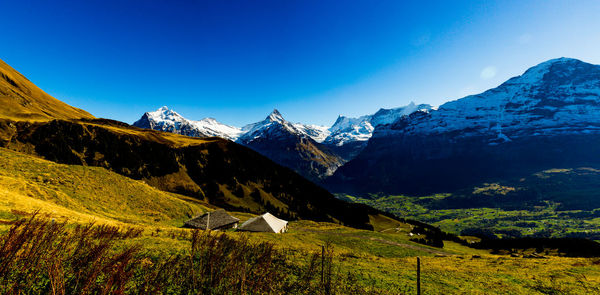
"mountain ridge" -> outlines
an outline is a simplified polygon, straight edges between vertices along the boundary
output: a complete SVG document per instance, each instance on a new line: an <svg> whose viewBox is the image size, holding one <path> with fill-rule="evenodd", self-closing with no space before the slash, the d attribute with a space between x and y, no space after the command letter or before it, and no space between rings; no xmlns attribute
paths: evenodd
<svg viewBox="0 0 600 295"><path fill-rule="evenodd" d="M375 131L366 148L355 158L339 169L328 181L327 187L335 191L352 190L358 193L377 192L420 194L447 192L490 179L525 174L552 168L571 168L580 165L600 165L593 155L599 153L600 122L600 66L586 63L575 59L561 58L544 62L529 69L522 75L511 78L497 87L476 95L469 96L443 104L436 110L425 112L418 111L387 125L380 125Z"/></svg>
<svg viewBox="0 0 600 295"><path fill-rule="evenodd" d="M141 119L132 124L137 127L150 129L197 137L207 137L216 136L234 141L252 148L280 164L290 168L310 179L319 181L333 174L335 170L351 159L362 150L371 136L375 125L388 124L399 118L416 111L427 111L432 109L431 105L411 103L407 106L391 109L381 109L373 115L368 115L357 118L349 118L340 116L331 127L288 122L276 108L264 120L254 123L248 124L240 128L222 124L211 118L206 118L199 121L188 120L174 111L165 106L153 112L146 112Z"/></svg>
<svg viewBox="0 0 600 295"><path fill-rule="evenodd" d="M206 137L215 136L231 140L251 148L280 164L290 168L308 178L314 180L318 180L325 176L331 175L337 168L343 164L344 160L331 152L324 146L315 140L323 137L322 127L299 124L286 121L276 108L262 121L246 125L241 128L233 127L218 123L216 120L212 119L211 124L218 127L216 132L207 128L207 118L198 121L194 121L186 119L174 111L163 107L153 112L147 112L137 121L133 125L138 127L197 137Z"/></svg>
<svg viewBox="0 0 600 295"><path fill-rule="evenodd" d="M252 124L247 125L241 129L246 132L238 138L237 142L249 147L278 163L291 169L312 180L316 181L332 174L339 167L344 163L344 160L330 151L327 147L317 142L309 135L306 132L309 127L299 124L294 124L285 120L276 108L265 120Z"/></svg>

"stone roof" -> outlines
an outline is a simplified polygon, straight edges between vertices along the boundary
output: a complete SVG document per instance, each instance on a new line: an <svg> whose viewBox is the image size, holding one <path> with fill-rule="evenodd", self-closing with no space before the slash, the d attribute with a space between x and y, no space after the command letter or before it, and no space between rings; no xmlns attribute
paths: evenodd
<svg viewBox="0 0 600 295"><path fill-rule="evenodd" d="M229 215L224 209L220 209L215 211L209 212L193 218L185 222L184 227L200 229L206 230L207 229L214 230L229 226L238 223L239 219Z"/></svg>

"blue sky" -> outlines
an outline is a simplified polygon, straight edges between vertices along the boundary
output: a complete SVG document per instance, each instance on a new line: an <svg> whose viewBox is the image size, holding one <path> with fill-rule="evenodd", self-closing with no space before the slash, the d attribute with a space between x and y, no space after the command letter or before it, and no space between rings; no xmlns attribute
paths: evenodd
<svg viewBox="0 0 600 295"><path fill-rule="evenodd" d="M225 123L239 126L263 119L275 107L290 121L327 125L332 124L338 115L357 116L372 113L378 109L402 106L412 101L436 105L493 87L545 60L565 56L600 65L600 1L416 1L412 4L401 1L190 1L22 1L0 2L2 32L0 57L50 94L70 104L87 110L96 116L115 119L131 123L145 112L167 105L190 119L213 117Z"/></svg>

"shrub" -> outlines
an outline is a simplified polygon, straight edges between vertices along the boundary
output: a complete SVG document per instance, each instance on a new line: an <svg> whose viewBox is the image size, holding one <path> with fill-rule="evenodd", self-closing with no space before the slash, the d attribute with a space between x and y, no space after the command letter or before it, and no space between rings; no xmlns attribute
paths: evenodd
<svg viewBox="0 0 600 295"><path fill-rule="evenodd" d="M171 232L172 237L191 241L189 250L167 257L154 257L139 246L129 246L121 240L139 237L143 231L138 229L96 225L74 226L34 217L16 221L8 232L0 237L0 294L268 294L366 294L370 292L359 285L355 277L351 273L343 274L335 269L333 248L327 243L322 256L320 252L310 255L306 264L296 265L287 262L285 251L277 250L269 243L252 243L246 235L235 239L223 233L196 230L191 232Z"/></svg>
<svg viewBox="0 0 600 295"><path fill-rule="evenodd" d="M38 219L34 217L17 221L5 235L0 238L0 293L5 294L113 294L124 293L127 282L132 278L135 255L139 250L138 246L127 247L119 251L110 251L115 241L121 239L129 238L139 235L142 231L131 229L123 231L116 227L87 225L79 226L72 230L67 230L65 223L58 223L51 220L44 220Z"/></svg>

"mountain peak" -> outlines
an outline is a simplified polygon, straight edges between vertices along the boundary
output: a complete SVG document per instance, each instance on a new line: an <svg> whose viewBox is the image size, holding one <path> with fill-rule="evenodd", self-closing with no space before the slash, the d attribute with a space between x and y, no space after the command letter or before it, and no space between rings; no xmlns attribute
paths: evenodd
<svg viewBox="0 0 600 295"><path fill-rule="evenodd" d="M582 62L581 60L573 58L564 57L560 57L560 58L551 59L546 62L552 63L556 63L561 62L559 63L572 62L578 63Z"/></svg>
<svg viewBox="0 0 600 295"><path fill-rule="evenodd" d="M538 64L530 68L528 70L541 68L542 69L548 69L550 65L563 64L570 64L585 63L582 61L574 58L560 57L561 58L556 58L545 61Z"/></svg>
<svg viewBox="0 0 600 295"><path fill-rule="evenodd" d="M186 119L173 110L168 108L167 106L163 106L153 112L147 112L146 114L151 118L157 121L163 120L167 120L182 121Z"/></svg>
<svg viewBox="0 0 600 295"><path fill-rule="evenodd" d="M267 120L275 122L281 122L285 121L283 117L280 112L276 109L274 109L269 115L267 118Z"/></svg>
<svg viewBox="0 0 600 295"><path fill-rule="evenodd" d="M166 112L164 111L169 111L169 108L167 106L163 106L161 107L156 111Z"/></svg>
<svg viewBox="0 0 600 295"><path fill-rule="evenodd" d="M170 109L166 106L164 106L152 112L146 112L141 119L132 124L137 127L152 129L190 136L201 137L209 137L216 136L232 140L236 140L241 133L240 127L238 128L220 123L216 119L208 117L198 121L188 120L173 110Z"/></svg>
<svg viewBox="0 0 600 295"><path fill-rule="evenodd" d="M526 70L524 74L520 76L514 78L509 81L514 81L513 79L518 79L519 82L524 83L535 83L543 80L544 77L547 73L552 72L570 71L578 66L586 63L580 60L572 58L560 57L562 58L557 58L548 60L532 67Z"/></svg>
<svg viewBox="0 0 600 295"><path fill-rule="evenodd" d="M330 128L333 129L335 129L335 127L340 125L346 118L346 117L340 114L337 118L334 123Z"/></svg>
<svg viewBox="0 0 600 295"><path fill-rule="evenodd" d="M220 123L214 118L210 117L207 117L200 120L200 122L216 123Z"/></svg>

